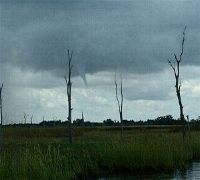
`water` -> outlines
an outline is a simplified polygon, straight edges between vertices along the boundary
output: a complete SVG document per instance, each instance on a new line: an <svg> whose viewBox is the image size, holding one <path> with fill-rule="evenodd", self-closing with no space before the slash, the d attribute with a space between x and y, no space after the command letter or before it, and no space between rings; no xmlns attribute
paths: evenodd
<svg viewBox="0 0 200 180"><path fill-rule="evenodd" d="M200 180L200 162L194 162L189 165L188 166L186 170L175 170L174 173L168 174L143 174L135 176L136 175L125 175L115 176L109 177L99 178L99 180Z"/></svg>
<svg viewBox="0 0 200 180"><path fill-rule="evenodd" d="M175 179L182 180L180 179L189 180L200 180L200 162L195 162L193 163L189 166L188 166L187 170L184 171L176 170L173 180L177 180Z"/></svg>

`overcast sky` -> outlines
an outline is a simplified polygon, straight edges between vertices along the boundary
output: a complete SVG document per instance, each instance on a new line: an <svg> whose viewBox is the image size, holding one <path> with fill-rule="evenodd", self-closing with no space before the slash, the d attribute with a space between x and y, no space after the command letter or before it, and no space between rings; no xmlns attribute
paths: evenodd
<svg viewBox="0 0 200 180"><path fill-rule="evenodd" d="M185 46L183 60L181 66L182 93L185 115L189 114L191 118L196 118L200 113L199 109L200 101L200 30L200 0L194 0L68 0L64 1L58 0L14 0L0 0L0 83L4 82L3 94L5 123L23 122L23 112L34 115L33 122L41 122L43 116L47 119L59 119L66 120L67 114L67 106L66 85L63 77L66 73L67 49L73 50L73 86L72 91L73 119L80 118L83 111L86 120L99 121L109 118L118 120L119 118L115 96L114 78L115 70L119 76L122 72L124 86L124 119L143 120L169 114L177 118L179 114L179 110L175 93L173 73L167 62L168 58L173 61L173 53L180 54L183 27L187 25Z"/></svg>

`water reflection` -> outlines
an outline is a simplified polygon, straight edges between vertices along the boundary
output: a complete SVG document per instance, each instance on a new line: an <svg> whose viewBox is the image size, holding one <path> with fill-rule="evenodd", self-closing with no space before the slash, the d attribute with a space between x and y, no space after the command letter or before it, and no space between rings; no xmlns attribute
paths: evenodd
<svg viewBox="0 0 200 180"><path fill-rule="evenodd" d="M147 174L143 174L135 176L131 175L126 175L113 177L109 177L99 178L99 180L200 180L200 162L195 162L188 166L186 170L175 170L175 172L171 174Z"/></svg>
<svg viewBox="0 0 200 180"><path fill-rule="evenodd" d="M188 167L186 171L182 171L178 170L176 171L175 176L173 179L174 180L198 180L198 179L200 180L200 162L195 162L193 163L189 166Z"/></svg>

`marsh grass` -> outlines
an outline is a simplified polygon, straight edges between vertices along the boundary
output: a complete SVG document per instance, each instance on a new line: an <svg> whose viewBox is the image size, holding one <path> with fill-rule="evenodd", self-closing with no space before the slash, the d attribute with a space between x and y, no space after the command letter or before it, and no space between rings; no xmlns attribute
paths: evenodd
<svg viewBox="0 0 200 180"><path fill-rule="evenodd" d="M122 173L123 172L133 173L145 171L157 172L162 171L170 171L176 168L184 168L188 162L195 160L200 160L200 132L191 132L190 136L187 137L184 142L180 133L175 133L168 131L157 131L145 130L145 132L140 132L136 130L131 130L125 131L125 140L124 145L120 143L119 131L109 131L96 128L92 129L76 128L77 134L75 139L75 143L70 146L67 142L66 133L64 130L59 132L62 128L55 128L52 130L47 128L35 129L24 129L23 135L21 135L23 128L21 129L4 129L5 138L5 142L0 154L0 179L70 179L77 178L86 179L89 177L97 177L106 174L113 174L118 172ZM60 133L59 136L56 136L56 130ZM37 136L33 134L39 132ZM28 137L26 139L26 132Z"/></svg>

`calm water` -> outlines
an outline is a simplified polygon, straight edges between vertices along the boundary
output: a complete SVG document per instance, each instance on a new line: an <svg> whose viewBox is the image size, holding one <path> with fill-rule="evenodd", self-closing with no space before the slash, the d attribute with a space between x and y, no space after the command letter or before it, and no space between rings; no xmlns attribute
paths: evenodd
<svg viewBox="0 0 200 180"><path fill-rule="evenodd" d="M200 180L200 162L195 162L190 165L189 165L187 169L183 171L177 170L175 170L175 172L171 174L159 174L147 175L129 176L121 176L111 177L99 178L99 180L160 180L158 179L163 180Z"/></svg>

